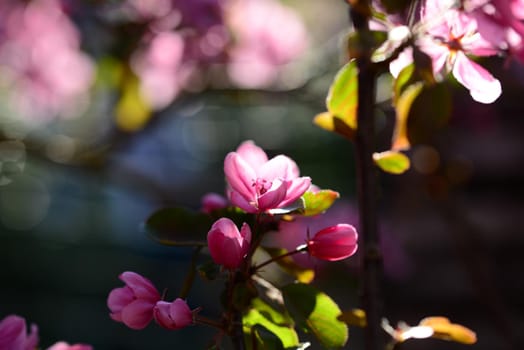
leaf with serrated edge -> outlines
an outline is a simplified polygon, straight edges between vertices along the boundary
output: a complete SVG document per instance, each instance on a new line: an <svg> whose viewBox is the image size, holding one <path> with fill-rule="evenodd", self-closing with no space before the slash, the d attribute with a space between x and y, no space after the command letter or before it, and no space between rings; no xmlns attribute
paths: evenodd
<svg viewBox="0 0 524 350"><path fill-rule="evenodd" d="M314 334L324 348L335 349L343 347L346 343L348 339L348 326L336 318L342 313L337 304L327 295L309 285L297 283L285 286L282 290L286 307L290 314L300 327L304 328Z"/></svg>

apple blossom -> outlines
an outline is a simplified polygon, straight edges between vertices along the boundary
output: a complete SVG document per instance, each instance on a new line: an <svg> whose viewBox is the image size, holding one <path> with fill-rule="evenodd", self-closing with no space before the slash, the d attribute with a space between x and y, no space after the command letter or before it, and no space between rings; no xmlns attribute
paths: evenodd
<svg viewBox="0 0 524 350"><path fill-rule="evenodd" d="M26 322L24 318L16 315L9 315L0 322L0 349L5 350L34 350L38 343L38 327L32 323L29 335L27 333Z"/></svg>
<svg viewBox="0 0 524 350"><path fill-rule="evenodd" d="M492 103L499 97L502 91L500 82L481 66L468 58L467 54L472 54L478 56L492 56L498 53L499 49L480 35L478 22L472 17L462 11L450 7L450 1L426 0L421 10L421 24L417 27L421 30L415 44L432 59L433 67L433 73L437 76L451 72L458 82L467 88L475 101L483 103ZM390 64L390 71L396 78L402 69L413 62L412 52L409 48Z"/></svg>
<svg viewBox="0 0 524 350"><path fill-rule="evenodd" d="M286 156L279 155L269 160L265 152L252 141L245 141L238 147L236 152L231 152L225 157L224 170L229 187L228 194L231 202L235 205L249 213L269 212L273 209L282 208L292 203L302 196L311 185L311 179L307 177L299 177L299 169L295 162Z"/></svg>
<svg viewBox="0 0 524 350"><path fill-rule="evenodd" d="M183 328L194 323L193 318L193 314L189 307L185 301L177 297L173 302L158 301L154 308L153 313L155 321L162 327L167 329L174 330Z"/></svg>
<svg viewBox="0 0 524 350"><path fill-rule="evenodd" d="M323 260L334 261L341 260L353 255L356 251L358 246L357 242L358 236L356 229L352 225L346 224L339 224L325 228L317 232L313 237L307 241L307 251L312 256Z"/></svg>
<svg viewBox="0 0 524 350"><path fill-rule="evenodd" d="M126 271L118 277L127 285L123 287L113 289L110 293L107 300L107 304L111 312L109 317L118 322L122 322L130 328L138 330L146 327L153 317L153 309L157 301L160 301L160 294L150 280L134 272Z"/></svg>
<svg viewBox="0 0 524 350"><path fill-rule="evenodd" d="M239 267L250 248L251 236L251 229L246 223L242 224L240 232L233 221L227 218L221 218L215 222L208 233L207 240L210 253L214 261L218 264L230 269L234 269Z"/></svg>

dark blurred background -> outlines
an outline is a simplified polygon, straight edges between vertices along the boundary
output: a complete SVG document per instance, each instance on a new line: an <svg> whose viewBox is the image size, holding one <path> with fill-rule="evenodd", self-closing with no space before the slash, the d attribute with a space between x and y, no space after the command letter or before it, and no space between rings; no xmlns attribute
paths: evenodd
<svg viewBox="0 0 524 350"><path fill-rule="evenodd" d="M109 319L106 299L110 290L122 285L117 275L128 270L140 273L175 296L188 269L192 249L165 247L149 239L141 228L145 219L159 207L182 206L198 210L203 194L224 191L223 158L247 138L253 140L271 156L283 153L296 160L302 173L320 187L339 191L342 196L333 211L355 225L356 206L353 146L340 137L313 126L312 117L325 110L325 97L331 80L343 61L342 36L348 29L346 4L339 0L270 2L269 16L290 25L277 31L245 29L236 12L262 14L266 9L235 9L235 2L202 1L176 12L172 1L36 1L30 2L9 0L0 4L0 281L0 318L15 313L38 325L42 349L59 340L89 343L97 349L203 349L213 341L214 331L200 326L169 332L154 325L137 332ZM415 326L423 317L443 315L476 331L479 340L471 349L523 349L524 269L524 214L522 178L524 174L523 66L496 58L482 62L503 84L503 94L495 104L483 105L473 102L465 89L451 82L446 85L453 98L453 113L445 127L435 130L409 151L413 167L400 177L380 173L380 225L385 266L384 289L386 316L394 326L399 320ZM357 256L351 261L318 266L315 284L326 290L344 310L358 306ZM187 302L192 307L202 306L205 316L219 316L220 282L206 282L197 278ZM393 115L387 99L391 79L384 75L379 81L377 120L377 144L386 145L392 133ZM401 349L463 349L467 346L439 340L413 340L401 345ZM351 328L348 348L362 348L361 330ZM250 40L274 40L260 47L251 47Z"/></svg>

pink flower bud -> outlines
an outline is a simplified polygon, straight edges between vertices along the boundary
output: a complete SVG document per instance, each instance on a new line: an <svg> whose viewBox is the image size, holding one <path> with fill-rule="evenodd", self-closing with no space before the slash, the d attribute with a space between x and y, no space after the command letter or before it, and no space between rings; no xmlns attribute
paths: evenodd
<svg viewBox="0 0 524 350"><path fill-rule="evenodd" d="M214 211L214 210L218 210L226 207L228 203L227 199L221 195L216 193L207 193L207 194L203 196L201 201L202 205L202 207L201 211L208 214Z"/></svg>
<svg viewBox="0 0 524 350"><path fill-rule="evenodd" d="M207 240L211 256L216 263L230 269L234 269L240 266L249 249L251 240L251 231L249 226L245 222L240 231L240 232L233 221L227 218L221 218L214 223L208 233Z"/></svg>
<svg viewBox="0 0 524 350"><path fill-rule="evenodd" d="M354 254L358 248L357 241L358 235L355 228L351 225L347 224L338 224L338 225L327 227L317 232L314 237L307 242L308 252L311 256L324 260L335 261L344 259Z"/></svg>
<svg viewBox="0 0 524 350"><path fill-rule="evenodd" d="M9 315L0 321L0 349L19 350L33 350L37 347L38 341L38 329L36 325L32 324L31 327L31 331L29 335L27 334L26 323L25 319L16 315Z"/></svg>
<svg viewBox="0 0 524 350"><path fill-rule="evenodd" d="M158 301L155 306L153 312L155 321L162 327L167 329L174 330L178 329L183 328L194 323L193 318L193 314L189 307L185 301L179 298L178 298L172 302Z"/></svg>
<svg viewBox="0 0 524 350"><path fill-rule="evenodd" d="M56 343L47 349L48 350L93 350L93 347L89 345L83 344L78 344L70 345L67 343L62 341Z"/></svg>
<svg viewBox="0 0 524 350"><path fill-rule="evenodd" d="M107 300L107 304L111 312L109 317L118 322L122 322L130 328L138 330L146 327L153 317L153 309L157 301L160 301L160 294L150 280L141 276L137 273L126 271L118 277L127 285L123 287L113 289L110 293Z"/></svg>

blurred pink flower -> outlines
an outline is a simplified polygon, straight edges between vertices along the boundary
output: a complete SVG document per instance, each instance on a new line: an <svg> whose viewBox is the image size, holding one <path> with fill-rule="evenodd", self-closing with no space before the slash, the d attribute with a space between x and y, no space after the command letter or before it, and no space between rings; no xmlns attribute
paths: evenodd
<svg viewBox="0 0 524 350"><path fill-rule="evenodd" d="M25 319L16 315L9 315L0 322L0 349L5 350L34 350L38 343L38 329L36 325L32 324L30 334L27 334L26 323Z"/></svg>
<svg viewBox="0 0 524 350"><path fill-rule="evenodd" d="M94 70L92 60L80 50L80 36L74 25L64 13L58 0L35 0L26 4L18 3L3 10L6 21L0 24L0 32L4 33L0 46L0 83L8 92L8 106L19 117L32 122L40 122L49 120L58 116L65 117L79 114L87 102L89 90L93 81Z"/></svg>
<svg viewBox="0 0 524 350"><path fill-rule="evenodd" d="M282 208L292 203L302 196L311 185L311 179L307 177L299 177L299 169L295 162L286 156L279 155L269 160L265 152L252 141L245 141L238 147L236 152L230 152L226 157L224 163L224 170L229 187L228 194L231 202L235 205L249 213L265 212L273 209Z"/></svg>
<svg viewBox="0 0 524 350"><path fill-rule="evenodd" d="M202 206L201 211L208 214L216 210L222 209L226 207L228 203L227 199L223 196L217 193L207 193L207 194L203 196L201 200Z"/></svg>
<svg viewBox="0 0 524 350"><path fill-rule="evenodd" d="M153 309L155 305L160 299L160 295L154 285L147 279L134 272L126 271L118 277L127 285L123 287L113 289L110 293L107 300L107 304L111 312L109 317L118 322L122 322L131 329L142 329L146 327L153 318Z"/></svg>
<svg viewBox="0 0 524 350"><path fill-rule="evenodd" d="M211 255L216 264L222 265L229 269L234 269L240 266L249 250L251 241L251 229L246 223L242 224L240 232L233 221L227 218L221 218L212 225L207 237L208 247Z"/></svg>
<svg viewBox="0 0 524 350"><path fill-rule="evenodd" d="M93 350L93 347L89 345L83 344L78 344L70 345L67 343L62 341L56 343L47 349L48 350Z"/></svg>
<svg viewBox="0 0 524 350"><path fill-rule="evenodd" d="M357 242L358 236L356 229L352 225L346 224L339 224L325 228L319 231L307 242L308 252L311 256L318 258L322 260L333 261L341 260L351 256L356 252L358 246Z"/></svg>
<svg viewBox="0 0 524 350"><path fill-rule="evenodd" d="M299 16L291 9L274 0L237 0L232 2L228 12L227 21L233 32L235 40L234 45L230 52L230 61L228 71L231 80L237 85L247 88L260 88L267 87L275 81L280 71L280 66L288 63L302 54L307 46L307 37L305 28Z"/></svg>
<svg viewBox="0 0 524 350"><path fill-rule="evenodd" d="M168 31L157 33L151 33L148 38L144 39L144 46L133 54L131 61L131 67L140 79L140 84L141 94L154 109L160 109L166 107L180 92L187 80L192 70L192 66L184 64L183 60L185 43L180 33Z"/></svg>
<svg viewBox="0 0 524 350"><path fill-rule="evenodd" d="M154 316L155 320L161 327L172 330L175 330L183 328L194 323L193 318L193 314L189 307L185 301L177 297L173 302L158 301L154 308Z"/></svg>

